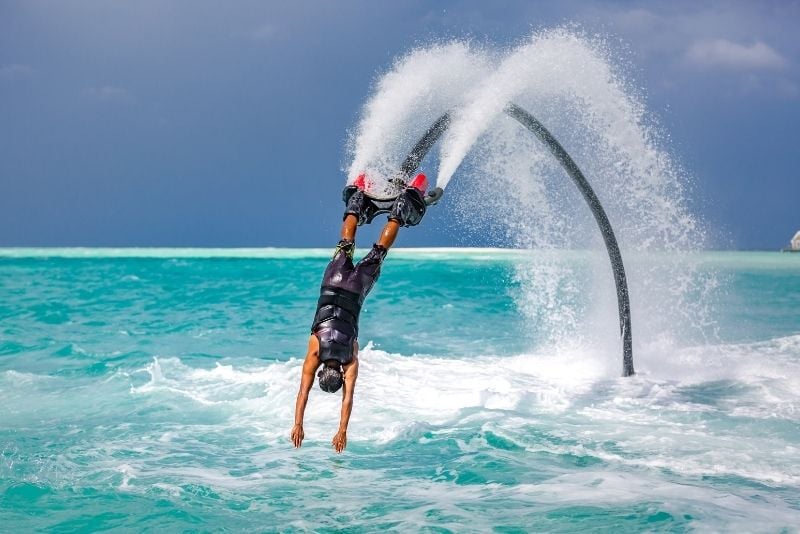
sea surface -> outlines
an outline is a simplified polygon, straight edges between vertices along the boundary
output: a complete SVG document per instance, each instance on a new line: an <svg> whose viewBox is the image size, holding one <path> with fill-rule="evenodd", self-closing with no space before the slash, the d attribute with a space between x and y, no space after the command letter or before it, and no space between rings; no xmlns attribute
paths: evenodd
<svg viewBox="0 0 800 534"><path fill-rule="evenodd" d="M306 440L297 451L288 442L300 373L321 274L332 251L289 249L217 250L167 249L0 249L0 531L303 532L349 531L469 532L688 531L797 532L800 524L800 254L707 251L671 259L671 272L684 271L711 281L658 308L667 277L631 286L635 376L623 379L611 272L594 253L440 249L392 251L362 313L360 371L346 451L337 455L329 444L337 428L340 397L312 389L306 417ZM631 280L665 260L656 254L625 258ZM554 284L530 282L553 271L553 265L567 266ZM683 302L694 311L682 315L674 302Z"/></svg>

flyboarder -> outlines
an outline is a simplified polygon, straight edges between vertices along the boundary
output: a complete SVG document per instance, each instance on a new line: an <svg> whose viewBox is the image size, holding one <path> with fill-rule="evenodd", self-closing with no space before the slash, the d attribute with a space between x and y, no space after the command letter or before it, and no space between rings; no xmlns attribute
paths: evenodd
<svg viewBox="0 0 800 534"><path fill-rule="evenodd" d="M343 388L339 428L331 441L334 449L338 454L345 449L347 441L347 429L353 405L353 395L358 373L358 324L360 311L364 300L378 278L383 260L394 242L400 227L415 226L420 222L426 211L425 193L427 188L427 178L422 174L417 175L391 202L373 199L366 192L366 178L363 174L343 190L343 199L346 205L341 232L341 238L323 275L318 303L312 325L297 398L294 425L291 431L291 440L295 448L300 447L304 438L303 421L309 393L316 373L321 390L331 393ZM377 241L367 255L354 265L353 257L357 227L371 222L377 214L389 212L388 219Z"/></svg>

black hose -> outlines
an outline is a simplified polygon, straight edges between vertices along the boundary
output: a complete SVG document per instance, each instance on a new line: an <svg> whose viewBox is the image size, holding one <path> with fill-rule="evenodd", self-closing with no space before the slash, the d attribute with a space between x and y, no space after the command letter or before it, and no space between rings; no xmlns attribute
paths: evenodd
<svg viewBox="0 0 800 534"><path fill-rule="evenodd" d="M549 148L551 152L562 165L580 191L589 206L602 234L609 256L615 281L618 303L620 331L623 344L623 376L630 376L634 374L632 350L632 339L630 306L628 290L622 257L613 230L606 214L598 198L585 177L576 164L561 145L545 127L527 111L515 104L511 103L505 109L506 113L517 120L533 133Z"/></svg>
<svg viewBox="0 0 800 534"><path fill-rule="evenodd" d="M545 127L527 111L511 102L504 111L518 121L540 139L562 165L580 191L590 208L602 234L610 259L616 287L619 313L620 333L623 345L623 376L627 377L634 374L630 306L627 284L622 258L613 230L606 214L598 198L585 177L576 164L561 145ZM402 163L400 171L403 180L407 181L416 170L431 148L450 125L450 112L444 114L427 130ZM441 196L441 189L437 188L438 192L436 198L429 203L435 203Z"/></svg>

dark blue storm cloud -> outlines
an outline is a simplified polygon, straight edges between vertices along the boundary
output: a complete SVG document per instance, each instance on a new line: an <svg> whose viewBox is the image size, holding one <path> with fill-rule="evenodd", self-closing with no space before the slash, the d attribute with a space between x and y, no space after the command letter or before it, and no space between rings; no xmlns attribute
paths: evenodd
<svg viewBox="0 0 800 534"><path fill-rule="evenodd" d="M59 2L0 0L0 246L327 246L334 240L340 217L347 137L377 76L390 67L394 58L418 45L457 37L508 45L525 38L535 28L574 23L586 32L605 34L631 66L631 73L648 96L648 105L670 136L669 147L694 177L693 206L712 224L718 245L778 249L800 227L797 123L800 118L799 41L795 29L800 13L798 2L680 2L658 5L648 2L562 2L544 6L522 1L370 2L75 1ZM461 244L444 205L423 226L400 237L404 246Z"/></svg>

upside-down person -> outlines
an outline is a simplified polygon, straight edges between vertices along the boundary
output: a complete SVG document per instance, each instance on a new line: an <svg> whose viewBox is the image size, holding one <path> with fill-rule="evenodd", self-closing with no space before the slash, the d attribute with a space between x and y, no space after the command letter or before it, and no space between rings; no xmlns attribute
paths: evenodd
<svg viewBox="0 0 800 534"><path fill-rule="evenodd" d="M309 394L316 372L321 390L332 393L342 389L342 404L338 430L331 441L337 454L346 448L347 430L353 404L353 395L358 373L358 324L360 311L364 300L378 278L383 260L394 242L400 227L415 226L420 222L426 211L425 194L428 182L422 173L409 183L392 204L384 207L364 193L363 174L353 185L345 188L343 196L346 205L341 232L341 238L324 273L315 316L312 325L297 398L294 425L291 432L291 440L295 448L300 447L304 438L303 421ZM370 222L377 214L389 211L388 219L377 241L367 255L354 265L353 258L357 226Z"/></svg>

